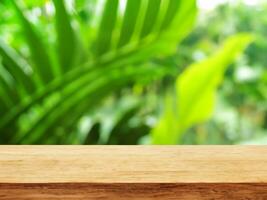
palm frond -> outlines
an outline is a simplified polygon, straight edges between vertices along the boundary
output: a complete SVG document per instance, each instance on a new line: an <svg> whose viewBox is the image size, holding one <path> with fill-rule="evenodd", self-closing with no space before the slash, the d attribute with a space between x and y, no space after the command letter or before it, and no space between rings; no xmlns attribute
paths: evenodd
<svg viewBox="0 0 267 200"><path fill-rule="evenodd" d="M137 0L128 0L125 7L121 10L121 6L124 0L106 0L98 25L93 30L95 38L90 38L90 51L85 59L80 59L81 52L87 46L80 43L83 37L73 24L72 14L69 13L63 0L53 0L55 11L55 27L57 40L51 44L44 40L35 27L27 18L22 8L15 1L11 1L20 23L25 43L29 47L30 53L29 57L19 55L12 47L0 41L0 55L3 61L3 68L11 75L13 84L7 83L4 79L0 79L1 86L0 95L1 105L0 132L8 136L9 143L39 143L45 138L50 139L59 128L67 131L76 125L77 120L85 113L108 95L142 76L158 73L158 69L145 67L144 62L151 62L152 58L169 54L176 49L177 44L182 40L191 29L196 15L196 0L149 0L145 1ZM54 47L58 47L55 51L56 63L48 50ZM25 66L21 63L28 63L32 71L28 73L24 70Z"/></svg>

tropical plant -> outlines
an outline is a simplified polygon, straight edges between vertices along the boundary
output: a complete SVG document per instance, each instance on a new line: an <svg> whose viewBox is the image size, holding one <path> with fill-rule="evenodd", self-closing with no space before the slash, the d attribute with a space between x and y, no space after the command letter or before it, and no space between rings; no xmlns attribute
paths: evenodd
<svg viewBox="0 0 267 200"><path fill-rule="evenodd" d="M253 33L254 41L238 59L228 69L225 74L223 83L218 89L216 106L212 118L205 123L200 123L187 130L180 142L184 144L229 144L252 143L257 144L256 141L262 144L267 133L266 130L267 120L266 93L267 89L266 68L267 60L265 54L267 47L265 36L266 34L266 12L267 6L266 1L260 1L252 5L248 2L242 1L234 1L236 2L222 4L213 10L208 10L201 11L199 22L190 36L185 39L179 47L181 53L177 54L176 59L182 61L182 66L187 66L191 63L206 57L214 52L218 45L224 41L227 37L242 32L248 32Z"/></svg>
<svg viewBox="0 0 267 200"><path fill-rule="evenodd" d="M181 142L182 137L186 130L199 123L203 123L212 117L216 96L216 91L219 85L223 81L223 76L227 68L233 61L247 46L252 40L251 34L239 34L229 38L218 52L214 55L198 63L195 63L188 67L177 79L175 86L175 96L174 98L170 95L166 97L165 109L164 113L155 129L152 131L153 143L158 144L176 144Z"/></svg>
<svg viewBox="0 0 267 200"><path fill-rule="evenodd" d="M42 14L34 22L28 18L30 5L37 2L28 0L21 5L21 1L6 1L0 6L15 14L14 18L18 21L20 30L14 34L13 40L21 41L15 44L0 35L0 55L1 59L0 72L0 143L19 144L23 143L32 144L52 144L58 141L65 144L89 142L87 137L83 137L83 141L75 132L79 119L90 110L94 108L102 99L144 76L161 78L169 69L152 61L156 58L171 54L176 50L176 46L191 30L197 12L195 0L149 0L145 1L137 0L113 0L99 1L92 1L90 10L95 14L87 13L84 7L86 1L77 1L74 8L83 8L73 10L68 8L64 0L40 1L38 7L34 11ZM49 12L42 12L45 7L50 7ZM42 29L38 28L38 23L43 24Z"/></svg>

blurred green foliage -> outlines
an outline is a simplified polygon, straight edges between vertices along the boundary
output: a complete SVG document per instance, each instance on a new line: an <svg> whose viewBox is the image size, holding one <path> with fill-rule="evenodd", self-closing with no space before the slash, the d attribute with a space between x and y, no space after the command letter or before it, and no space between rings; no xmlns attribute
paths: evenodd
<svg viewBox="0 0 267 200"><path fill-rule="evenodd" d="M2 0L0 6L0 143L5 144L181 144L228 144L251 143L262 144L266 142L267 112L266 100L267 88L266 58L267 42L265 37L267 32L267 4L248 6L242 3L224 4L211 11L200 11L197 19L196 0L150 0L146 1L132 0L72 0L68 1L58 0L45 0L41 1L25 0L12 1ZM245 32L254 36L254 41L237 60L235 55L241 53L250 41L250 35L241 33ZM228 40L222 50L217 51L223 42ZM159 129L164 118L166 129ZM196 20L195 30L191 30ZM177 117L176 111L183 114ZM213 56L214 51L220 52Z"/></svg>
<svg viewBox="0 0 267 200"><path fill-rule="evenodd" d="M186 62L191 62L205 57L215 50L217 45L231 35L241 32L248 32L252 33L254 37L254 41L247 49L243 55L234 64L227 72L223 83L218 92L217 97L216 109L212 118L208 123L196 126L190 130L185 135L183 143L198 144L262 144L266 143L266 113L266 91L267 86L266 77L266 60L267 62L266 51L267 47L266 38L267 25L266 16L267 5L264 1L256 6L247 5L241 1L231 4L224 4L220 6L213 11L203 13L199 20L197 31L193 31L191 35L184 44L184 48L190 45L194 49L191 55L183 56Z"/></svg>
<svg viewBox="0 0 267 200"><path fill-rule="evenodd" d="M175 144L180 141L186 130L199 123L203 123L211 118L213 113L215 103L216 91L219 85L222 81L226 70L228 66L245 48L251 41L252 37L246 34L240 34L228 39L221 50L214 55L198 63L196 63L189 67L177 78L175 88L176 96L173 104L169 99L165 104L166 109L165 113L152 133L153 137L153 142L156 144Z"/></svg>

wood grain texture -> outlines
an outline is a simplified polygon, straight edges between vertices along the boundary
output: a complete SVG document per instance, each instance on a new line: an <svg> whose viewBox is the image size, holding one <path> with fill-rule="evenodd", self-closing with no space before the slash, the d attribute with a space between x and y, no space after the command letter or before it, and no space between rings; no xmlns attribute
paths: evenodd
<svg viewBox="0 0 267 200"><path fill-rule="evenodd" d="M0 185L0 200L79 200L97 200L101 199L112 200L158 200L215 200L267 200L267 185L263 184L139 184L82 184L75 184L16 184L7 185L9 184Z"/></svg>
<svg viewBox="0 0 267 200"><path fill-rule="evenodd" d="M204 200L221 199L235 199L239 200L260 199L267 199L267 147L263 146L184 146L180 147L174 146L0 146L0 200L29 200L38 199L42 200L51 199L83 200L88 199L157 199L179 199L183 200L196 199Z"/></svg>

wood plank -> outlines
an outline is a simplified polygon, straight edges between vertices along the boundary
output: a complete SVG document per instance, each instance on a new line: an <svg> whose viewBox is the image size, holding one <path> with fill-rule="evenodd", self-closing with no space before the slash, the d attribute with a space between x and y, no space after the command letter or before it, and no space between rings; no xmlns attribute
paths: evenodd
<svg viewBox="0 0 267 200"><path fill-rule="evenodd" d="M267 186L264 184L139 184L79 184L75 184L24 184L0 185L0 200L76 200L95 200L99 199L116 200L155 200L163 200L167 199L176 200L252 200L267 200Z"/></svg>
<svg viewBox="0 0 267 200"><path fill-rule="evenodd" d="M91 199L177 199L183 200L192 199L206 200L211 199L267 199L267 146L143 146L0 146L0 200L5 199L9 200L58 199L80 200Z"/></svg>

